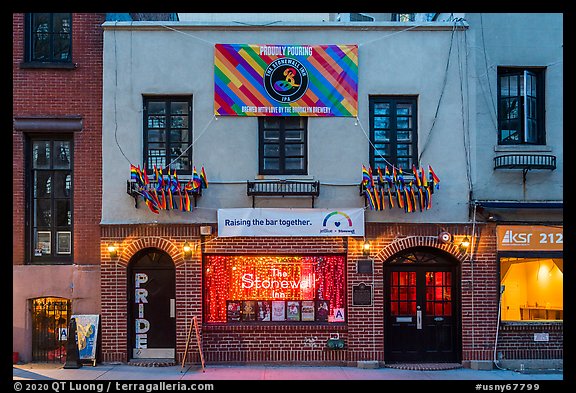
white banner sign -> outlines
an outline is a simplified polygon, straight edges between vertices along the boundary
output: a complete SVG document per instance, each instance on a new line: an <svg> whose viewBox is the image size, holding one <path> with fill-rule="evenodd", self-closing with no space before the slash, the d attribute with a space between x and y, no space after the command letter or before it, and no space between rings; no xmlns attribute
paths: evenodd
<svg viewBox="0 0 576 393"><path fill-rule="evenodd" d="M290 209L280 208L239 208L235 209L218 209L218 237L250 236L340 236L364 236L364 208L342 209L317 209L295 208Z"/></svg>

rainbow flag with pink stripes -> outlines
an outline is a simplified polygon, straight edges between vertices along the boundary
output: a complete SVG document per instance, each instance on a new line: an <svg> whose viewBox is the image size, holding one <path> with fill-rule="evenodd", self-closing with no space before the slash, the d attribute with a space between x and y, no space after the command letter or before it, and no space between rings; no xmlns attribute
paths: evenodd
<svg viewBox="0 0 576 393"><path fill-rule="evenodd" d="M356 117L358 113L358 45L305 45L277 44L265 45L243 44L215 44L215 66L214 113L218 116L301 116L334 117Z"/></svg>

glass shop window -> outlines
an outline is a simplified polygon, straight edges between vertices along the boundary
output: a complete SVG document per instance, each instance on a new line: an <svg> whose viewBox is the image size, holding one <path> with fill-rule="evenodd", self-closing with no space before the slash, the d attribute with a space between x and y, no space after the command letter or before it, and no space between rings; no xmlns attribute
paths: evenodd
<svg viewBox="0 0 576 393"><path fill-rule="evenodd" d="M204 320L209 323L320 323L345 322L346 311L345 304L346 295L345 278L345 256L340 255L306 256L249 256L207 255L204 260Z"/></svg>
<svg viewBox="0 0 576 393"><path fill-rule="evenodd" d="M501 321L563 321L563 258L525 258L507 257L500 258L502 299L501 304Z"/></svg>

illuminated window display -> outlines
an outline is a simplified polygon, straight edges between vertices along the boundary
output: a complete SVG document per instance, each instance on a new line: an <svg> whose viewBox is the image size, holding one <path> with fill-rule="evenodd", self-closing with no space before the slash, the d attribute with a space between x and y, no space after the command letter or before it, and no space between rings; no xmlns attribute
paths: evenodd
<svg viewBox="0 0 576 393"><path fill-rule="evenodd" d="M501 268L501 283L503 287L501 310L501 321L559 321L563 320L563 258L512 258L500 258Z"/></svg>
<svg viewBox="0 0 576 393"><path fill-rule="evenodd" d="M251 256L207 255L204 259L204 305L205 321L209 323L247 323L262 322L271 323L279 321L288 322L345 322L345 256L340 255L288 256Z"/></svg>

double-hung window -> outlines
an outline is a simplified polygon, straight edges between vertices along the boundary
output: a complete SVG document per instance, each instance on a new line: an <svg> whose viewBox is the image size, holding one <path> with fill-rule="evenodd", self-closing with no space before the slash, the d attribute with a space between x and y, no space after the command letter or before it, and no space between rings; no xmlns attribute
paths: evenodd
<svg viewBox="0 0 576 393"><path fill-rule="evenodd" d="M417 110L415 97L384 96L372 96L369 101L370 119L370 165L374 168L379 167L383 170L389 164L401 169L406 173L412 170L412 165L418 166L417 125Z"/></svg>
<svg viewBox="0 0 576 393"><path fill-rule="evenodd" d="M144 97L144 161L149 174L153 173L154 166L165 170L168 166L172 172L176 170L178 174L192 174L192 124L191 117L192 97Z"/></svg>
<svg viewBox="0 0 576 393"><path fill-rule="evenodd" d="M543 87L544 73L542 68L521 68L499 67L498 72L498 144L503 145L516 145L529 144L538 145L545 144L544 119L544 91Z"/></svg>
<svg viewBox="0 0 576 393"><path fill-rule="evenodd" d="M29 63L71 63L72 59L72 13L30 13L26 14L25 25L25 61Z"/></svg>
<svg viewBox="0 0 576 393"><path fill-rule="evenodd" d="M259 173L263 175L303 175L307 174L307 119L304 117L264 117L259 119Z"/></svg>
<svg viewBox="0 0 576 393"><path fill-rule="evenodd" d="M28 215L31 243L29 260L33 263L72 263L72 232L72 176L73 172L72 159L72 139L67 137L44 137L30 138L28 160L27 166L30 170L30 183L31 181Z"/></svg>

